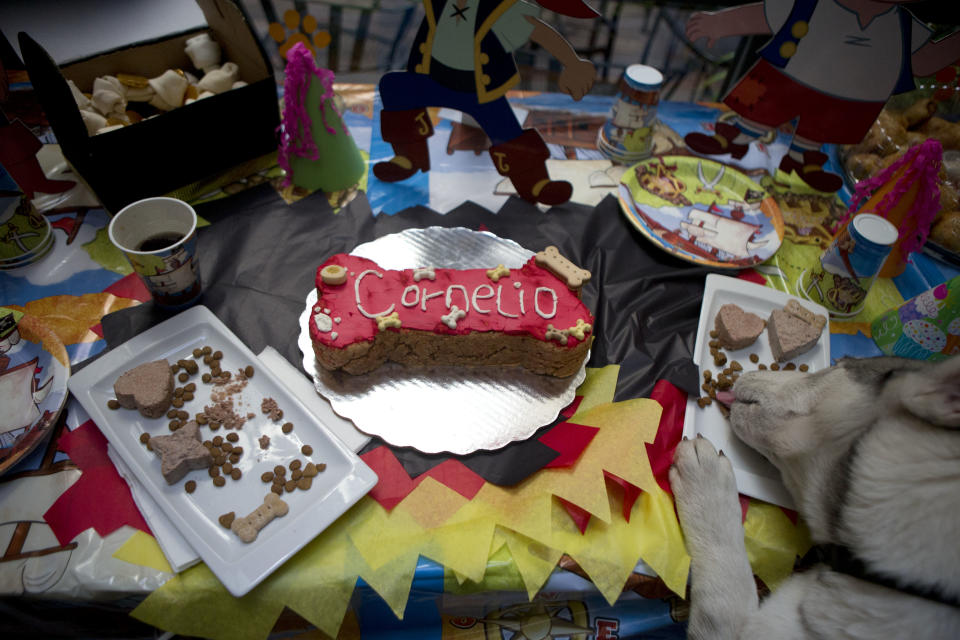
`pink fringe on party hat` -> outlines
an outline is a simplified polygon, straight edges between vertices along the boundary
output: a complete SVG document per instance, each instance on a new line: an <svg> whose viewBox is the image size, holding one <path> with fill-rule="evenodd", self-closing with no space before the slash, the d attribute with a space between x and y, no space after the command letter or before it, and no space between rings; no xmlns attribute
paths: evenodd
<svg viewBox="0 0 960 640"><path fill-rule="evenodd" d="M320 100L320 121L330 135L336 134L335 129L327 124L324 104L333 96L334 73L328 69L316 67L312 52L302 43L297 42L286 54L287 64L285 70L284 95L284 106L281 125L278 129L280 136L280 143L278 153L278 164L285 171L284 187L289 186L292 174L288 159L293 155L311 159L318 159L318 151L312 135L313 120L306 108L306 96L312 80L315 76L321 82L324 92ZM344 126L344 133L349 136L349 132Z"/></svg>
<svg viewBox="0 0 960 640"><path fill-rule="evenodd" d="M871 212L884 217L902 200L915 181L921 182L909 216L916 219L916 232L905 238L910 231L910 225L900 225L900 236L904 256L921 249L925 243L934 218L940 208L938 178L942 161L942 146L937 139L928 139L923 142L910 148L903 156L878 174L857 184L846 216L841 224L851 217L859 208L875 191L889 182L902 167L906 167L896 183Z"/></svg>

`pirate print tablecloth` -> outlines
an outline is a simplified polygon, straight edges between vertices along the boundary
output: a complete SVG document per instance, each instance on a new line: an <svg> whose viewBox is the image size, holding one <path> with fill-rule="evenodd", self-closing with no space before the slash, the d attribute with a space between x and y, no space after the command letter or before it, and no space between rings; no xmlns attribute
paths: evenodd
<svg viewBox="0 0 960 640"><path fill-rule="evenodd" d="M107 453L106 442L75 402L70 402L52 438L0 480L0 591L4 595L37 595L79 606L88 601L119 603L118 610L133 611L125 636L156 627L187 635L261 638L273 629L317 627L332 637L372 637L412 631L422 638L522 638L525 625L541 625L553 637L622 636L683 637L687 559L665 476L682 423L686 394L697 392L697 373L690 360L706 268L677 259L658 249L630 225L613 196L624 170L598 155L592 144L611 99L589 96L579 103L553 94L515 94L511 100L525 122L537 125L551 148L550 175L574 182L573 203L545 211L515 198L484 155L486 140L463 123L436 111L432 171L393 185L365 176L358 188L335 194L301 194L280 187L277 170L268 160L250 168L249 175L182 191L209 225L199 230L205 303L256 353L271 345L292 364L300 361L297 323L317 265L325 256L403 229L433 225L487 230L534 250L552 243L595 275L583 295L597 317L596 338L584 383L571 406L527 441L494 452L459 456L427 455L372 440L360 453L382 480L375 490L255 590L240 600L230 596L202 563L174 575ZM46 257L27 268L0 273L0 305L38 317L58 335L75 367L162 319L140 283L106 237L107 215L80 187L39 208L54 231L54 245ZM762 186L784 212L784 244L773 258L740 275L788 291L796 272L822 249L845 210L843 196L827 196L769 178L785 149L772 140L733 165ZM771 587L788 575L807 538L790 512L744 497L743 506L748 549L757 575ZM904 276L877 286L862 318L833 325L833 355L877 355L868 332L872 316L956 274L956 269L917 255ZM345 87L346 123L371 164L392 155L378 135L379 100L368 87ZM718 111L710 106L664 103L654 143L658 155L685 155L683 135L712 126ZM58 617L40 606L35 617Z"/></svg>

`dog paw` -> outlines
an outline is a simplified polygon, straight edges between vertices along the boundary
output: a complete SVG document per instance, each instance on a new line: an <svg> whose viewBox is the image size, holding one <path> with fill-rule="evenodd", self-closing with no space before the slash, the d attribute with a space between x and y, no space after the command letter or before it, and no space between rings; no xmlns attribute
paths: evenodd
<svg viewBox="0 0 960 640"><path fill-rule="evenodd" d="M332 40L329 32L323 29L319 29L317 21L313 16L307 15L302 18L296 10L290 9L283 14L284 23L269 23L268 32L272 39L277 43L280 54L285 58L288 51L297 43L303 43L315 56L317 51L328 46Z"/></svg>
<svg viewBox="0 0 960 640"><path fill-rule="evenodd" d="M674 494L681 525L691 557L699 550L727 543L742 544L743 533L736 481L730 461L705 438L698 437L679 442L669 474L671 488Z"/></svg>

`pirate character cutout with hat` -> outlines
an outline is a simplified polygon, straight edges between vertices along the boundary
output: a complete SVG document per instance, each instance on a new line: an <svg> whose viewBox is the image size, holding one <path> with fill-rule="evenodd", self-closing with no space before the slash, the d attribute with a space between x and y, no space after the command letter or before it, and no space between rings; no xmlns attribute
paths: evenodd
<svg viewBox="0 0 960 640"><path fill-rule="evenodd" d="M778 167L787 174L794 172L809 186L824 193L840 190L843 178L824 169L828 156L820 150L824 143L859 144L891 95L914 89L913 75L927 76L960 59L960 31L936 42L930 41L930 30L900 6L912 0L766 0L717 12L698 12L689 19L685 33L692 42L706 36L709 46L719 37L770 33L772 37L759 52L760 58L723 100L737 115L729 122L716 122L713 135L695 132L684 137L688 148L707 156L729 154L738 160L746 154L751 143L791 120L798 119L789 150Z"/></svg>
<svg viewBox="0 0 960 640"><path fill-rule="evenodd" d="M406 71L389 72L382 77L379 86L383 107L381 114L381 137L393 147L395 158L374 164L373 173L384 182L399 182L431 167L427 141L434 131L426 106L454 108L473 117L493 143L489 152L499 174L509 177L520 196L531 202L553 205L565 203L573 193L569 182L550 180L545 163L551 154L536 129L522 129L505 96L520 80L512 52L530 40L542 46L563 65L558 86L577 101L591 89L596 75L594 64L580 57L556 31L535 17L541 7L574 18L595 18L596 12L580 0L537 0L539 6L519 0L423 0L425 16L414 41Z"/></svg>

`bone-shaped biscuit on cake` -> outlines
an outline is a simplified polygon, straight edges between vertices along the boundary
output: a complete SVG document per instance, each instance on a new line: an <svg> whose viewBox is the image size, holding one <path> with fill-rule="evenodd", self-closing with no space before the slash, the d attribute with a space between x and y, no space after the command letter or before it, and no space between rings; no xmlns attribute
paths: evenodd
<svg viewBox="0 0 960 640"><path fill-rule="evenodd" d="M538 265L544 267L566 283L570 289L578 289L591 279L591 272L576 265L562 255L557 247L551 245L536 254L535 258Z"/></svg>
<svg viewBox="0 0 960 640"><path fill-rule="evenodd" d="M276 517L281 517L289 513L289 505L273 493L269 493L265 498L263 504L247 516L243 518L236 518L230 526L231 530L245 543L253 542L257 537L260 530L272 521Z"/></svg>

